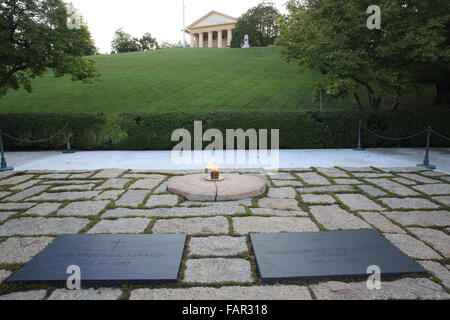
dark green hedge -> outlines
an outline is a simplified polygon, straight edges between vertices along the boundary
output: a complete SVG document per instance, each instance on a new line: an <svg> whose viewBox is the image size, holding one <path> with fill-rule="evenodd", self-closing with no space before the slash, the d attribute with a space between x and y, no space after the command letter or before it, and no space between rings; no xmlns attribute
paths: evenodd
<svg viewBox="0 0 450 320"><path fill-rule="evenodd" d="M43 150L62 149L67 136L73 136L73 146L79 150L170 150L178 142L171 142L172 131L178 128L184 128L193 133L194 121L203 121L203 130L214 128L221 130L225 136L225 129L280 129L280 145L281 149L350 148L355 147L357 139L358 123L360 119L373 131L389 137L407 136L425 129L430 125L437 131L450 137L450 110L433 111L427 113L406 111L369 113L359 112L280 112L232 113L218 112L214 113L122 114L108 118L102 114L0 114L0 129L17 137L34 140L45 138L57 134L56 138L46 142L32 144L15 142L5 137L5 150ZM364 147L424 147L426 136L404 141L385 141L366 133L364 141ZM435 136L432 139L432 147L450 147L450 142Z"/></svg>
<svg viewBox="0 0 450 320"><path fill-rule="evenodd" d="M107 117L103 114L96 114L0 114L0 129L4 132L21 139L28 141L33 141L51 138L49 140L35 143L19 142L8 137L4 137L5 150L58 150L64 148L69 137L72 143L82 149L96 149L101 141L101 135L107 123Z"/></svg>

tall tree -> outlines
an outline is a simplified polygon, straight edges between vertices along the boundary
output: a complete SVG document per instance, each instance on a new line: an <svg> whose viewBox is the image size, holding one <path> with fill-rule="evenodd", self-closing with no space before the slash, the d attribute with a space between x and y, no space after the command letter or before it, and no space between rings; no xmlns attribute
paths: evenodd
<svg viewBox="0 0 450 320"><path fill-rule="evenodd" d="M277 43L281 46L288 60L296 60L303 67L319 71L325 77L323 83L317 84L337 97L353 94L361 109L364 105L358 93L361 86L366 91L370 108L379 109L383 96L396 96L396 102L393 107L397 107L401 97L407 93L417 92L421 85L433 78L440 79L450 63L450 46L446 44L445 27L450 22L450 2L446 0L381 0L377 2L381 10L381 29L369 30L366 22L368 18L367 8L372 4L372 0L290 0L287 6L289 14L281 20L281 33Z"/></svg>
<svg viewBox="0 0 450 320"><path fill-rule="evenodd" d="M158 47L158 43L155 37L154 39L150 33L145 33L139 40L138 38L139 47L140 51L150 50L157 49Z"/></svg>
<svg viewBox="0 0 450 320"><path fill-rule="evenodd" d="M119 29L115 31L114 38L112 42L112 47L117 53L132 52L139 51L139 44L138 40L122 30L123 29Z"/></svg>
<svg viewBox="0 0 450 320"><path fill-rule="evenodd" d="M83 58L91 44L86 42L86 30L82 31L68 26L69 17L68 8L62 0L0 0L0 96L5 94L11 89L17 90L21 88L31 91L31 80L37 76L41 76L49 69L53 70L56 77L61 77L67 74L71 75L72 80L79 80L89 82L98 75L95 71L91 60Z"/></svg>
<svg viewBox="0 0 450 320"><path fill-rule="evenodd" d="M272 2L267 2L265 1L250 9L238 19L234 32L233 39L230 46L235 48L240 47L245 35L249 35L251 46L257 47L273 45L275 40L279 33L278 17L281 15Z"/></svg>

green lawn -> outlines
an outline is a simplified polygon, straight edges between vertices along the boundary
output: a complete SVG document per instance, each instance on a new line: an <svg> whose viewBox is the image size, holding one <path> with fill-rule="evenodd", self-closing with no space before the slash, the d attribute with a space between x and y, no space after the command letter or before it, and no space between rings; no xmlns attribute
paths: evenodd
<svg viewBox="0 0 450 320"><path fill-rule="evenodd" d="M33 82L34 92L30 94L24 91L11 91L4 97L0 99L0 112L104 112L110 114L125 112L217 111L224 110L240 111L279 110L315 110L319 108L318 103L313 101L314 87L318 75L310 71L300 72L297 64L284 62L280 53L274 48L230 49L196 49L168 49L149 52L98 56L92 57L98 71L103 75L91 85L71 81L67 78L57 79L50 74ZM353 102L342 100L329 100L326 109L338 109L355 108Z"/></svg>

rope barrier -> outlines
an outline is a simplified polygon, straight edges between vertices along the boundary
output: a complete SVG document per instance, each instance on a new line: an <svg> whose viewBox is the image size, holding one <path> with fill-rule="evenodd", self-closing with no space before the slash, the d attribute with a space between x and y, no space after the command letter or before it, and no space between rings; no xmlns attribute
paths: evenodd
<svg viewBox="0 0 450 320"><path fill-rule="evenodd" d="M27 143L32 143L30 144L36 143L40 143L49 141L53 139L59 135L65 130L67 129L68 125L69 124L66 124L63 129L62 129L53 135L48 138L44 139L36 140L31 140L19 138L6 133L2 131L2 134L7 137L13 140L20 142Z"/></svg>
<svg viewBox="0 0 450 320"><path fill-rule="evenodd" d="M449 141L450 141L450 138L443 135L435 131L436 130L431 129L432 132L438 136Z"/></svg>
<svg viewBox="0 0 450 320"><path fill-rule="evenodd" d="M381 139L389 140L394 141L398 141L411 139L419 136L424 134L428 132L428 129L415 134L409 136L401 137L396 138L383 136L373 131L363 124L361 124L363 128L364 128L371 133L377 137Z"/></svg>

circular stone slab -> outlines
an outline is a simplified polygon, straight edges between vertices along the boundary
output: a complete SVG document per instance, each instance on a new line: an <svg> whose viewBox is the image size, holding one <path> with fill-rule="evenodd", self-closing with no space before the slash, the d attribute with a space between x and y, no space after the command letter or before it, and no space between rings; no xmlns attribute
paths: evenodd
<svg viewBox="0 0 450 320"><path fill-rule="evenodd" d="M264 179L260 177L246 175L228 174L223 174L224 180L215 182L205 181L209 174L198 174L196 175L190 175L174 177L168 183L167 190L172 193L185 197L188 201L201 201L205 202L224 201L238 200L256 197L262 195L266 190L266 183Z"/></svg>

